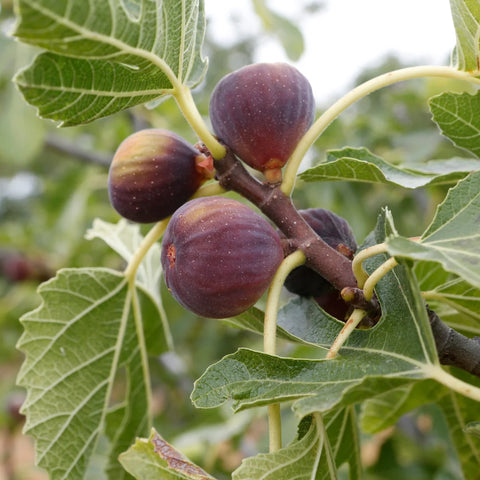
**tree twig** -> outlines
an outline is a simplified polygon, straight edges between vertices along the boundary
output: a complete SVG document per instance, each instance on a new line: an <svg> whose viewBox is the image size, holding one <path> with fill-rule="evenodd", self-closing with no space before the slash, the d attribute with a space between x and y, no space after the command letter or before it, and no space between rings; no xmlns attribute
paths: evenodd
<svg viewBox="0 0 480 480"><path fill-rule="evenodd" d="M480 378L480 340L469 338L461 334L444 323L433 310L427 307L428 314L439 357L440 363L444 365L454 366L464 370Z"/></svg>
<svg viewBox="0 0 480 480"><path fill-rule="evenodd" d="M381 313L377 299L367 300L362 290L358 288L350 260L324 242L313 230L299 213L288 196L281 190L279 185L263 183L254 178L235 157L229 150L224 158L214 162L219 183L224 189L237 192L257 206L287 237L286 253L301 250L306 258L305 265L316 271L342 293L343 299L357 308L366 309L372 318ZM480 341L469 339L444 324L436 314L429 309L428 312L441 364L458 367L480 378Z"/></svg>
<svg viewBox="0 0 480 480"><path fill-rule="evenodd" d="M57 135L51 135L51 134L46 137L45 143L46 147L57 152L67 155L84 162L108 168L114 155L102 154L88 150L73 142L64 139Z"/></svg>
<svg viewBox="0 0 480 480"><path fill-rule="evenodd" d="M227 190L232 190L237 192L257 206L266 216L270 218L292 243L292 249L299 249L305 254L306 258L305 264L315 270L340 291L346 287L356 287L357 283L352 271L351 261L346 257L331 247L318 236L299 213L288 196L283 193L278 185L262 183L252 177L232 153L228 152L224 158L214 163L220 185Z"/></svg>

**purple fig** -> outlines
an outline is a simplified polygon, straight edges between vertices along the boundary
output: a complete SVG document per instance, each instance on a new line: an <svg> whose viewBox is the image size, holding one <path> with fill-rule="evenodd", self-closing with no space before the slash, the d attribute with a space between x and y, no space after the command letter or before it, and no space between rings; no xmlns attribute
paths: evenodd
<svg viewBox="0 0 480 480"><path fill-rule="evenodd" d="M159 129L145 129L132 134L121 143L115 154L110 167L108 182L109 195L112 204L119 214L128 219L140 223L148 223L160 221L170 215L191 197L205 180L213 177L213 167L211 159L202 154L182 138L170 131Z"/></svg>
<svg viewBox="0 0 480 480"><path fill-rule="evenodd" d="M258 301L269 285L283 258L283 252L278 233L264 218L245 205L235 200L219 197L207 197L192 200L180 207L172 217L163 238L161 258L167 287L176 299L186 308L198 315L211 318L223 318L235 316L245 311Z"/></svg>
<svg viewBox="0 0 480 480"><path fill-rule="evenodd" d="M261 171L269 182L278 183L281 179L281 169L285 164L300 140L314 121L315 103L310 82L295 68L285 63L259 63L244 67L225 76L216 86L210 100L210 117L214 132L238 157L254 169Z"/></svg>

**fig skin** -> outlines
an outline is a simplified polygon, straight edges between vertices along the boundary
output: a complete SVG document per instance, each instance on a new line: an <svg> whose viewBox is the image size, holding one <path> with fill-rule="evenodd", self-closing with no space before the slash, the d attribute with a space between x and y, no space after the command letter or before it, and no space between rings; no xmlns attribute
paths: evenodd
<svg viewBox="0 0 480 480"><path fill-rule="evenodd" d="M167 130L153 128L141 130L127 137L119 146L110 165L108 181L108 188L111 204L120 215L129 220L139 223L150 223L160 221L169 216L192 196L204 181L213 176L213 165L208 165L208 159L181 137Z"/></svg>
<svg viewBox="0 0 480 480"><path fill-rule="evenodd" d="M303 265L292 270L285 281L285 287L291 292L301 296L313 297L322 308L336 318L343 320L350 308L348 304L344 302L339 293L331 284L318 273L306 266ZM329 210L317 208L298 211L317 234L331 247L337 250L351 260L358 247L355 237L347 221Z"/></svg>
<svg viewBox="0 0 480 480"><path fill-rule="evenodd" d="M315 111L315 101L310 83L296 68L284 63L258 63L243 67L223 77L212 92L209 110L210 118L214 132L238 157L251 167L264 173L267 181L274 183L281 181L281 169L285 164L300 140L313 122Z"/></svg>
<svg viewBox="0 0 480 480"><path fill-rule="evenodd" d="M266 220L247 206L235 200L221 197L207 197L192 200L178 209L172 217L164 235L161 258L166 284L169 290L181 305L199 316L210 318L226 318L240 314L255 304L266 290L283 258L283 251L278 233Z"/></svg>

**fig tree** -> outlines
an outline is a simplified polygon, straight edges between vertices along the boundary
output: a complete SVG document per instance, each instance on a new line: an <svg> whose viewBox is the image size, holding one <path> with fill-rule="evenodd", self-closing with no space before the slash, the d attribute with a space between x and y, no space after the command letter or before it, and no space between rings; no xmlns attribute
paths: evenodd
<svg viewBox="0 0 480 480"><path fill-rule="evenodd" d="M161 258L167 287L174 297L186 308L198 315L211 318L225 318L240 314L256 303L266 290L283 258L283 252L278 233L264 218L245 205L235 200L221 197L207 197L191 200L178 209L172 217L163 238Z"/></svg>
<svg viewBox="0 0 480 480"><path fill-rule="evenodd" d="M314 120L315 103L311 86L308 80L294 67L284 63L259 63L244 67L225 76L216 86L211 96L209 114L214 132L237 156L251 167L264 173L267 180L274 183L281 181L281 169L285 164L300 140Z"/></svg>
<svg viewBox="0 0 480 480"><path fill-rule="evenodd" d="M184 139L172 132L161 129L144 129L129 136L121 143L115 154L109 170L108 185L110 200L113 206L121 216L135 222L142 223L157 222L169 216L192 196L205 180L213 176L213 168L211 160L193 147Z"/></svg>

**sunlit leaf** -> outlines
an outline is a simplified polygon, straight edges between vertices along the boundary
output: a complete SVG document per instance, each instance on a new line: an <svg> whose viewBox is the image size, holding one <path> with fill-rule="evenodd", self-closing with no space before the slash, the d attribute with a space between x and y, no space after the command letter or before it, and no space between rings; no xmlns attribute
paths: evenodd
<svg viewBox="0 0 480 480"><path fill-rule="evenodd" d="M459 70L476 71L480 70L480 41L479 37L480 27L480 6L476 0L450 0L452 14L456 35L456 45L454 57L454 62Z"/></svg>
<svg viewBox="0 0 480 480"><path fill-rule="evenodd" d="M136 436L148 429L148 381L143 370L141 348L137 333L135 316L139 322L145 311L141 304L153 305L151 299L142 289L131 291L124 276L108 269L62 269L55 278L43 284L39 290L42 300L40 307L21 318L25 329L17 347L25 353L25 360L19 373L18 384L26 388L27 397L22 409L26 416L25 432L35 438L38 465L50 472L50 479L82 479L97 440L104 427L113 386L119 367L125 367L127 374L124 397L116 401L135 401L117 417L118 423L115 435L110 437L113 453L126 442L131 443Z"/></svg>
<svg viewBox="0 0 480 480"><path fill-rule="evenodd" d="M154 299L157 311L147 317L146 328L147 332L147 342L150 353L159 353L167 349L174 348L167 317L165 313L161 296L162 267L160 257L161 248L159 243L150 247L138 268L136 279L138 284ZM87 231L85 237L90 240L97 238L102 240L116 252L128 263L141 244L144 238L140 231L139 225L128 222L122 218L116 225L99 219L95 219L92 228ZM153 325L147 319L156 319L161 317L161 324L156 321Z"/></svg>
<svg viewBox="0 0 480 480"><path fill-rule="evenodd" d="M418 260L439 262L445 270L454 273L471 285L480 289L480 172L476 172L467 177L450 190L443 203L438 206L436 214L432 222L419 241L415 242L402 237L392 236L386 241L390 255Z"/></svg>
<svg viewBox="0 0 480 480"><path fill-rule="evenodd" d="M205 25L203 1L151 0L141 0L134 2L115 0L108 2L86 2L82 0L70 0L59 2L55 0L16 0L16 9L19 20L14 34L22 41L49 50L37 56L34 63L16 75L16 81L26 100L37 107L41 116L62 122L64 126L86 123L136 105L152 101L166 94L170 94L181 85L194 86L203 78L207 64L201 53Z"/></svg>
<svg viewBox="0 0 480 480"><path fill-rule="evenodd" d="M348 181L374 183L382 183L400 186L406 188L413 189L430 185L453 183L459 179L465 177L471 170L480 170L480 162L476 160L469 161L465 160L459 163L448 162L448 164L431 162L429 170L420 168L416 170L411 168L404 168L392 165L364 148L352 148L348 147L340 150L332 150L328 152L327 160L301 173L300 178L306 182L325 181Z"/></svg>
<svg viewBox="0 0 480 480"><path fill-rule="evenodd" d="M467 150L480 158L480 93L473 94L465 93L456 93L446 92L431 98L429 102L431 111L433 115L433 119L437 124L443 134L451 140L454 144L463 149Z"/></svg>

